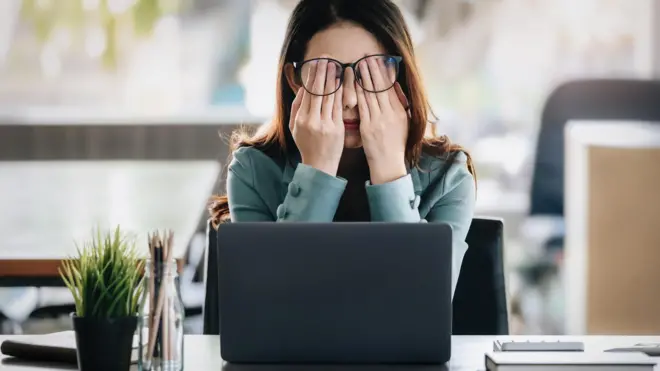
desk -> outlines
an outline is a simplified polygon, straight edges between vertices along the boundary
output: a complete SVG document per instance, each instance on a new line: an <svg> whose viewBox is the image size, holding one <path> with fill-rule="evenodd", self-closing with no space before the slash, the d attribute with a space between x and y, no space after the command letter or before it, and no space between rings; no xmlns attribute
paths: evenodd
<svg viewBox="0 0 660 371"><path fill-rule="evenodd" d="M223 364L219 351L219 336L187 335L185 341L185 370L198 371L216 371L222 369L226 371L328 371L332 370L343 371L354 371L362 370L377 371L432 370L473 371L484 368L484 353L492 349L492 343L497 337L485 336L455 336L452 341L452 359L448 365L444 366L286 366L273 366L265 365L255 366ZM598 352L612 347L627 346L640 342L660 342L660 337L623 337L592 336L588 337L559 337L564 340L580 340L585 342L586 352ZM71 370L76 368L50 365L40 365L39 367L0 356L3 371L36 371L59 370ZM513 336L505 338L519 340L538 339L543 337L519 337ZM0 336L0 342L7 338L7 336ZM558 339L558 337L547 337L548 340ZM655 368L660 371L660 366Z"/></svg>
<svg viewBox="0 0 660 371"><path fill-rule="evenodd" d="M182 258L204 212L209 197L215 190L221 164L214 160L188 161L19 161L0 162L0 267L0 286L56 285L60 282L57 268L62 260L76 253L75 243L88 239L94 227L99 226L103 229L113 228L118 224L127 232L135 233L137 248L147 254L146 233L158 229L172 229L174 233L174 253L176 258Z"/></svg>

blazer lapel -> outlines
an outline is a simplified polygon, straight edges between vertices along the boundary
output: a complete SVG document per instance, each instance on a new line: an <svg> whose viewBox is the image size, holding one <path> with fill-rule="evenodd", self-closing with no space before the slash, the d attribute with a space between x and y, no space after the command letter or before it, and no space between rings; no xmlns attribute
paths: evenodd
<svg viewBox="0 0 660 371"><path fill-rule="evenodd" d="M414 187L414 191L416 196L420 196L422 192L422 186L419 171L415 166L410 172Z"/></svg>

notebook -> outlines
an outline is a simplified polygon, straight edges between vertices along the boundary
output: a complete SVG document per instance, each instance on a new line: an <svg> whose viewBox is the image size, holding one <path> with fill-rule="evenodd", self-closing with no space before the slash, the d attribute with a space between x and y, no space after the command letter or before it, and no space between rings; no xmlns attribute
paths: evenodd
<svg viewBox="0 0 660 371"><path fill-rule="evenodd" d="M488 352L485 356L485 366L488 371L521 371L525 370L534 371L597 371L653 371L657 361L642 353L594 353L572 352Z"/></svg>
<svg viewBox="0 0 660 371"><path fill-rule="evenodd" d="M525 341L503 340L497 340L493 342L493 351L528 351L546 352L550 351L557 352L576 351L580 352L584 351L584 346L583 342L571 341Z"/></svg>
<svg viewBox="0 0 660 371"><path fill-rule="evenodd" d="M629 347L615 348L605 350L605 352L639 352L644 353L652 357L660 357L660 343L640 343Z"/></svg>
<svg viewBox="0 0 660 371"><path fill-rule="evenodd" d="M74 331L64 331L42 335L30 335L13 337L2 342L0 346L0 352L7 356L37 362L53 362L73 364L77 364L76 343ZM137 363L138 336L134 336L132 362Z"/></svg>

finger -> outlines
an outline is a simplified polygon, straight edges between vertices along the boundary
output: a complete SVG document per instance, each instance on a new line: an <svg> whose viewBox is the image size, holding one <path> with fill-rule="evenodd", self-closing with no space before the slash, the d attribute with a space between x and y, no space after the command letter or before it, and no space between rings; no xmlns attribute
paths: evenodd
<svg viewBox="0 0 660 371"><path fill-rule="evenodd" d="M386 77L384 75L384 65L382 65L382 62L378 62L377 58L367 58L368 64L367 62L368 67L372 80L373 85L375 91L383 91L376 94L376 98L379 104L379 107L383 110L391 108L389 97L385 88L388 87L385 81Z"/></svg>
<svg viewBox="0 0 660 371"><path fill-rule="evenodd" d="M323 97L322 95L325 87L325 82L327 71L327 60L320 60L317 64L315 80L313 84L312 92L314 93L311 100L310 110L309 112L313 114L320 114Z"/></svg>
<svg viewBox="0 0 660 371"><path fill-rule="evenodd" d="M409 103L407 98L405 94L402 89L401 85L397 82L394 85L394 90L398 99L398 101L406 110L409 109Z"/></svg>
<svg viewBox="0 0 660 371"><path fill-rule="evenodd" d="M340 85L339 89L335 92L334 96L333 115L333 120L337 125L341 125L343 128L343 85Z"/></svg>
<svg viewBox="0 0 660 371"><path fill-rule="evenodd" d="M293 132L295 120L295 118L300 108L302 101L304 93L303 87L299 88L296 94L292 104L289 123L289 128L291 132Z"/></svg>
<svg viewBox="0 0 660 371"><path fill-rule="evenodd" d="M301 76L305 80L304 85L307 90L308 89L313 86L316 75L317 63L315 62L309 62L310 66L307 70L307 76ZM309 112L309 108L311 103L311 98L313 97L308 91L304 89L300 111L306 114Z"/></svg>
<svg viewBox="0 0 660 371"><path fill-rule="evenodd" d="M356 83L356 92L358 107L359 116L360 116L361 125L367 124L369 123L370 115L369 109L367 101L366 93L360 85Z"/></svg>
<svg viewBox="0 0 660 371"><path fill-rule="evenodd" d="M392 111L398 118L398 115L404 116L408 116L407 110L406 110L397 93L395 88L389 90L388 93L389 97L390 95L390 101L393 102L392 105Z"/></svg>
<svg viewBox="0 0 660 371"><path fill-rule="evenodd" d="M332 120L334 104L336 98L336 94L337 93L333 94L337 86L336 69L335 63L328 63L327 68L324 93L327 94L323 97L323 101L321 111L321 116L329 120Z"/></svg>
<svg viewBox="0 0 660 371"><path fill-rule="evenodd" d="M363 60L359 65L359 67L361 78L361 82L366 89L372 91L374 90L372 79L367 63ZM375 94L368 91L364 91L364 89L362 89L365 95L365 97L368 107L371 116L375 116L375 114L380 108Z"/></svg>
<svg viewBox="0 0 660 371"><path fill-rule="evenodd" d="M358 67L360 74L360 81L363 86L368 90L374 90L374 88L371 76L366 60L363 60L359 62ZM364 91L367 92L369 91Z"/></svg>
<svg viewBox="0 0 660 371"><path fill-rule="evenodd" d="M393 102L393 109L398 110L402 110L409 114L409 104L408 100L399 83L396 82L393 89L391 89L390 96L390 102Z"/></svg>

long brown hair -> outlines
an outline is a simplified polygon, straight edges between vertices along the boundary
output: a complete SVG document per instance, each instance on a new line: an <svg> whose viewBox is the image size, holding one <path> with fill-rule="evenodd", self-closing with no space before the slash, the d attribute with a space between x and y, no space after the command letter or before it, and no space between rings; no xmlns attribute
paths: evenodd
<svg viewBox="0 0 660 371"><path fill-rule="evenodd" d="M432 136L426 137L431 111L422 85L421 78L416 64L413 45L409 32L399 8L390 0L301 0L294 9L289 21L279 59L276 98L275 116L271 122L252 135L243 130L232 134L230 151L243 147L254 147L267 152L288 156L297 150L288 126L294 94L287 82L285 74L285 66L289 63L303 60L308 41L317 33L343 21L356 24L373 34L389 53L404 57L398 79L403 91L408 99L411 118L409 128L405 157L406 161L411 168L419 165L422 152L437 157L446 157L448 166L452 163L458 153L463 152L467 155L468 170L475 176L474 168L470 155L459 146L452 143L447 136L436 136L433 125L430 129ZM212 220L216 226L230 217L229 212L228 200L226 196L212 196L209 208Z"/></svg>

